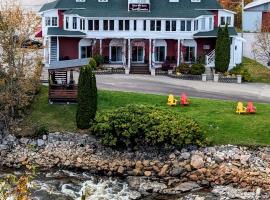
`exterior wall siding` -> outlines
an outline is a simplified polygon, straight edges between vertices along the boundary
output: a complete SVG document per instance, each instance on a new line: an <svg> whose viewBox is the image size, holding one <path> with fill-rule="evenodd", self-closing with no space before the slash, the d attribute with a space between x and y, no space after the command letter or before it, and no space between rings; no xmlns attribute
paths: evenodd
<svg viewBox="0 0 270 200"><path fill-rule="evenodd" d="M59 56L60 60L69 58L70 59L78 59L79 57L79 49L78 45L81 38L76 38L60 37L59 40Z"/></svg>
<svg viewBox="0 0 270 200"><path fill-rule="evenodd" d="M263 12L262 15L262 28L266 27L270 27L270 11L268 12Z"/></svg>
<svg viewBox="0 0 270 200"><path fill-rule="evenodd" d="M199 38L201 39L196 39L197 45L197 56L198 58L205 55L209 53L213 50L215 49L216 38ZM209 45L210 48L208 49L204 49L204 45Z"/></svg>
<svg viewBox="0 0 270 200"><path fill-rule="evenodd" d="M244 13L244 18L243 27L244 31L251 32L255 32L260 31L262 23L262 12L253 12L247 11L245 12Z"/></svg>

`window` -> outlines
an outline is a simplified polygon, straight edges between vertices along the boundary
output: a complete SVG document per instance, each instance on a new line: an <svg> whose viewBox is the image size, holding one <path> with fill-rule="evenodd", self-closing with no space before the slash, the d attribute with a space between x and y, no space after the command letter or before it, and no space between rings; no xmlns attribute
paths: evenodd
<svg viewBox="0 0 270 200"><path fill-rule="evenodd" d="M66 17L66 21L65 19L66 25L65 23L66 29L69 29L69 17Z"/></svg>
<svg viewBox="0 0 270 200"><path fill-rule="evenodd" d="M232 25L231 22L231 17L227 17L227 25Z"/></svg>
<svg viewBox="0 0 270 200"><path fill-rule="evenodd" d="M111 46L111 61L114 62L122 62L122 47L120 46Z"/></svg>
<svg viewBox="0 0 270 200"><path fill-rule="evenodd" d="M95 31L99 30L99 20L94 20L94 29Z"/></svg>
<svg viewBox="0 0 270 200"><path fill-rule="evenodd" d="M209 30L212 30L213 28L213 19L211 18L209 18Z"/></svg>
<svg viewBox="0 0 270 200"><path fill-rule="evenodd" d="M88 20L88 30L92 31L93 29L93 20Z"/></svg>
<svg viewBox="0 0 270 200"><path fill-rule="evenodd" d="M182 31L186 31L186 21L181 20L181 26L180 30Z"/></svg>
<svg viewBox="0 0 270 200"><path fill-rule="evenodd" d="M165 60L165 46L156 46L155 49L155 61L158 62L164 62Z"/></svg>
<svg viewBox="0 0 270 200"><path fill-rule="evenodd" d="M85 30L85 19L80 19L80 30Z"/></svg>
<svg viewBox="0 0 270 200"><path fill-rule="evenodd" d="M126 30L126 31L130 29L130 25L129 20L119 20L119 30L124 31L122 30Z"/></svg>
<svg viewBox="0 0 270 200"><path fill-rule="evenodd" d="M130 21L129 20L125 20L125 30L129 30L130 28L130 22L129 24Z"/></svg>
<svg viewBox="0 0 270 200"><path fill-rule="evenodd" d="M170 21L166 21L166 31L170 31L171 27L171 22Z"/></svg>
<svg viewBox="0 0 270 200"><path fill-rule="evenodd" d="M225 25L226 24L225 19L225 17L221 17L221 22L220 23L221 25Z"/></svg>
<svg viewBox="0 0 270 200"><path fill-rule="evenodd" d="M150 30L153 31L161 31L161 20L151 20L150 23Z"/></svg>
<svg viewBox="0 0 270 200"><path fill-rule="evenodd" d="M155 31L155 22L156 21L152 20L150 22L150 29L151 31Z"/></svg>
<svg viewBox="0 0 270 200"><path fill-rule="evenodd" d="M108 20L103 20L103 30L108 30Z"/></svg>
<svg viewBox="0 0 270 200"><path fill-rule="evenodd" d="M52 17L52 26L58 26L57 20L58 22L57 17Z"/></svg>
<svg viewBox="0 0 270 200"><path fill-rule="evenodd" d="M187 20L187 26L186 30L189 31L191 31L191 20Z"/></svg>
<svg viewBox="0 0 270 200"><path fill-rule="evenodd" d="M77 17L73 17L73 29L77 29Z"/></svg>
<svg viewBox="0 0 270 200"><path fill-rule="evenodd" d="M176 21L174 20L172 21L166 21L166 31L176 31Z"/></svg>
<svg viewBox="0 0 270 200"><path fill-rule="evenodd" d="M177 25L175 20L173 20L172 23L172 29L170 30L175 31L176 31L176 27Z"/></svg>
<svg viewBox="0 0 270 200"><path fill-rule="evenodd" d="M134 20L133 23L133 28L135 32L137 29L137 20Z"/></svg>
<svg viewBox="0 0 270 200"><path fill-rule="evenodd" d="M51 24L51 18L49 17L45 17L45 24L46 26L50 26Z"/></svg>
<svg viewBox="0 0 270 200"><path fill-rule="evenodd" d="M201 30L205 30L205 18L202 18L201 21Z"/></svg>
<svg viewBox="0 0 270 200"><path fill-rule="evenodd" d="M114 20L110 20L109 23L110 23L109 28L111 31L114 30Z"/></svg>
<svg viewBox="0 0 270 200"><path fill-rule="evenodd" d="M161 31L161 22L162 21L158 20L156 22L156 31Z"/></svg>
<svg viewBox="0 0 270 200"><path fill-rule="evenodd" d="M81 58L88 58L92 57L92 46L82 46L81 49Z"/></svg>
<svg viewBox="0 0 270 200"><path fill-rule="evenodd" d="M198 20L195 20L194 23L194 31L197 31L198 29Z"/></svg>
<svg viewBox="0 0 270 200"><path fill-rule="evenodd" d="M120 31L124 30L124 27L123 20L119 20L119 30L122 30Z"/></svg>
<svg viewBox="0 0 270 200"><path fill-rule="evenodd" d="M187 46L186 48L185 57L185 61L188 62L194 62L195 60L195 47Z"/></svg>
<svg viewBox="0 0 270 200"><path fill-rule="evenodd" d="M145 19L143 22L143 30L146 31L147 29L147 21Z"/></svg>

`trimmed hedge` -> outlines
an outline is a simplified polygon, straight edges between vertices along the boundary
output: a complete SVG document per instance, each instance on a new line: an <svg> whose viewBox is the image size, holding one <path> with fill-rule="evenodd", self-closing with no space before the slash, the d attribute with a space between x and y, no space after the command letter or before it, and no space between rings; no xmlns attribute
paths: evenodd
<svg viewBox="0 0 270 200"><path fill-rule="evenodd" d="M187 74L191 73L190 72L190 68L189 64L183 63L179 65L176 69L176 73Z"/></svg>
<svg viewBox="0 0 270 200"><path fill-rule="evenodd" d="M190 69L190 73L193 75L200 75L204 73L205 71L205 66L203 64L197 63L195 64L193 64Z"/></svg>
<svg viewBox="0 0 270 200"><path fill-rule="evenodd" d="M203 132L197 122L192 119L181 117L168 111L151 106L139 105L128 105L114 110L103 113L99 113L96 117L95 122L92 127L92 133L93 133L101 138L104 145L120 148L133 148L137 146L155 146L162 147L166 145L172 145L180 148L187 145L196 145L200 146L204 144L205 140Z"/></svg>

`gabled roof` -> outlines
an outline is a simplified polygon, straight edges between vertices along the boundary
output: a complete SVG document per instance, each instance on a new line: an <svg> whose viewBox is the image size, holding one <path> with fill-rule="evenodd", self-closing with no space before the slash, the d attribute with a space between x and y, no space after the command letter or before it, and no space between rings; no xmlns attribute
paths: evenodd
<svg viewBox="0 0 270 200"><path fill-rule="evenodd" d="M258 0L254 1L248 4L244 7L245 10L248 9L262 5L268 3L270 3L270 0Z"/></svg>
<svg viewBox="0 0 270 200"><path fill-rule="evenodd" d="M171 17L188 17L186 18L196 17L202 15L208 15L212 13L205 10L217 10L222 9L219 3L215 0L201 0L201 2L191 2L191 0L181 0L178 2L169 2L169 0L150 0L151 4L150 5L151 12L128 11L128 0L109 0L107 3L103 2L98 2L98 0L87 0L84 2L79 3L74 0L58 0L44 5L40 10L41 13L47 10L54 9L66 10L66 13L82 15L83 16L96 17L104 16L111 17L162 17L166 18Z"/></svg>
<svg viewBox="0 0 270 200"><path fill-rule="evenodd" d="M51 64L49 66L49 70L53 70L62 69L78 67L86 65L89 63L89 58L86 58L82 59L77 59L61 61L55 61L51 62Z"/></svg>
<svg viewBox="0 0 270 200"><path fill-rule="evenodd" d="M67 31L62 29L58 27L49 27L48 30L47 35L52 36L85 36L86 34L82 32L78 31Z"/></svg>
<svg viewBox="0 0 270 200"><path fill-rule="evenodd" d="M217 37L218 33L218 29L219 29L218 27L214 29L214 30L206 32L199 32L195 34L194 33L194 38L198 38L211 37ZM236 36L238 35L236 29L233 27L228 27L229 35L232 36Z"/></svg>

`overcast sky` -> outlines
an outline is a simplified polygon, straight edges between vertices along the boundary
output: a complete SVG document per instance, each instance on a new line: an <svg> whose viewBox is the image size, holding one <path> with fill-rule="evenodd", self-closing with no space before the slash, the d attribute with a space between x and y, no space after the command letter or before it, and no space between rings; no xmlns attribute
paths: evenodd
<svg viewBox="0 0 270 200"><path fill-rule="evenodd" d="M19 0L17 1L26 8L30 8L36 10L38 10L41 6L42 5L45 3L53 1L54 0Z"/></svg>

